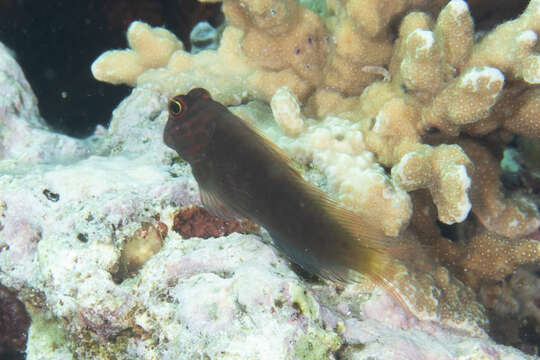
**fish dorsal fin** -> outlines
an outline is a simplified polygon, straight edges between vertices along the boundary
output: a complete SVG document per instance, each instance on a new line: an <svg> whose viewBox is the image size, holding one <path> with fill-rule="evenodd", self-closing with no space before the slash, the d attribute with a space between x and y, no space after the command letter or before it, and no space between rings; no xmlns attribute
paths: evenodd
<svg viewBox="0 0 540 360"><path fill-rule="evenodd" d="M335 201L327 197L326 199L322 200L329 214L339 223L350 231L358 240L366 241L365 243L368 247L377 248L386 247L391 244L392 239L384 234L384 231L368 221L363 215L347 209Z"/></svg>
<svg viewBox="0 0 540 360"><path fill-rule="evenodd" d="M267 138L265 134L258 128L254 125L243 119L240 120L252 131L256 134L257 138L261 145L266 148L269 152L273 156L277 158L277 160L282 161L288 164L291 172L293 172L297 176L302 176L291 164L292 160L287 156L281 148L277 146L274 142Z"/></svg>
<svg viewBox="0 0 540 360"><path fill-rule="evenodd" d="M276 144L271 141L257 128L243 119L242 122L256 134L257 140L262 144L277 161L284 161L292 175L296 177L303 185L307 191L311 193L311 198L316 200L327 212L331 216L351 233L367 247L377 250L386 250L391 246L395 246L399 240L385 235L383 230L375 225L375 219L370 218L369 214L361 214L345 208L342 204L332 198L320 188L306 180L291 164L291 161L287 156Z"/></svg>
<svg viewBox="0 0 540 360"><path fill-rule="evenodd" d="M326 193L303 178L302 180L305 184L306 191L311 192L311 198L316 200L321 207L325 209L329 216L339 223L357 238L363 241L365 240L369 247L375 248L388 246L392 239L384 234L383 230L378 228L367 219L366 216L348 209L337 201L333 199Z"/></svg>
<svg viewBox="0 0 540 360"><path fill-rule="evenodd" d="M323 201L322 205L326 207L331 216L344 227L348 229L364 246L378 252L380 257L387 257L387 260L393 259L405 264L410 267L418 268L422 266L418 262L419 255L433 252L432 246L425 246L412 239L409 233L402 233L396 237L386 235L382 229L373 224L374 220L369 218L369 215L364 215L347 209L332 199L326 197Z"/></svg>
<svg viewBox="0 0 540 360"><path fill-rule="evenodd" d="M283 161L288 164L289 171L295 176L304 184L307 191L311 193L311 198L317 200L321 206L323 206L334 219L346 228L360 240L366 241L369 247L378 248L385 248L392 244L394 239L385 235L383 231L372 225L369 219L365 218L369 215L363 215L347 209L315 185L304 179L302 175L290 164L292 160L288 158L281 148L271 141L257 128L253 124L241 119L246 126L256 134L258 140L269 152L272 156L276 157L276 161Z"/></svg>
<svg viewBox="0 0 540 360"><path fill-rule="evenodd" d="M226 205L220 200L217 197L214 193L204 188L200 187L200 197L203 204L208 212L214 216L218 216L225 219L242 219L245 217L239 216L236 212Z"/></svg>

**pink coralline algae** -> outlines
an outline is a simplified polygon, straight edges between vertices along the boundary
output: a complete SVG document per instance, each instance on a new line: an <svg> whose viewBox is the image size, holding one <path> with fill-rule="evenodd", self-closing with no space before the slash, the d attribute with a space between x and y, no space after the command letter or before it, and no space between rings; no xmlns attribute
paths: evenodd
<svg viewBox="0 0 540 360"><path fill-rule="evenodd" d="M173 230L185 238L196 237L204 238L225 236L234 232L244 233L245 234L258 232L258 226L247 220L226 219L211 215L208 211L203 208L194 206L188 206L180 209L174 218Z"/></svg>
<svg viewBox="0 0 540 360"><path fill-rule="evenodd" d="M2 357L3 352L11 350L22 351L26 348L26 344L28 335L27 333L30 322L30 318L23 304L15 295L2 285L0 285L0 357Z"/></svg>

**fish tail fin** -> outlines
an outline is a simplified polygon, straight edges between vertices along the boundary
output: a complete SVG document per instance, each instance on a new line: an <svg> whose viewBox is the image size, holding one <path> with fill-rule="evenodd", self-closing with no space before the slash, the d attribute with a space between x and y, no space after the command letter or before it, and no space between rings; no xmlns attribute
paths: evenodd
<svg viewBox="0 0 540 360"><path fill-rule="evenodd" d="M421 243L411 233L405 232L396 237L387 236L377 224L378 222L368 213L357 213L343 207L337 202L329 197L316 187L305 185L312 194L311 198L316 199L327 216L337 223L342 231L333 239L331 246L324 247L333 251L320 251L324 260L309 268L327 278L355 282L359 280L358 273L365 275L375 283L383 288L411 315L412 299L407 299L407 294L403 286L404 278L408 278L410 273L433 273L436 263L435 250Z"/></svg>
<svg viewBox="0 0 540 360"><path fill-rule="evenodd" d="M381 287L410 315L414 316L412 309L414 305L412 301L402 287L404 278L409 279L411 274L426 273L433 273L436 263L430 255L433 249L417 242L409 235L405 234L397 238L381 238L372 243L367 242L367 251L369 255L369 262L365 266L361 266L362 272L368 277L377 285Z"/></svg>

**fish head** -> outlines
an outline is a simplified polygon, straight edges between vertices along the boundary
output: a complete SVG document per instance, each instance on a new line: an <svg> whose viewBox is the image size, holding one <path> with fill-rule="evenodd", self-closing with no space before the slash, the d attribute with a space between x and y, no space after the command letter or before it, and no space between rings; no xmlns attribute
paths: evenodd
<svg viewBox="0 0 540 360"><path fill-rule="evenodd" d="M182 157L189 162L195 161L203 158L214 133L216 122L215 110L214 102L207 91L201 88L197 88L184 95L177 95L170 100L168 106L169 117L164 132L164 141L166 145L175 150Z"/></svg>

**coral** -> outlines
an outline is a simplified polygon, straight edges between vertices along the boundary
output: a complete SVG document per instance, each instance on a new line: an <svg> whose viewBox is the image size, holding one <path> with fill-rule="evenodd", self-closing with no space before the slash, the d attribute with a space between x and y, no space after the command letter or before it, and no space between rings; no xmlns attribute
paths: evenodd
<svg viewBox="0 0 540 360"><path fill-rule="evenodd" d="M156 68L165 66L173 52L179 49L183 49L183 44L170 32L162 28L157 27L153 28L146 24L141 22L135 21L129 27L127 33L128 41L131 49L127 50L115 50L102 55L99 60L92 64L92 72L98 80L105 81L115 84L124 83L131 85L135 85L137 77L145 70L149 68Z"/></svg>
<svg viewBox="0 0 540 360"><path fill-rule="evenodd" d="M299 103L295 96L290 91L287 87L280 87L272 97L270 104L274 118L285 134L289 136L298 136L302 131L304 126L304 122Z"/></svg>
<svg viewBox="0 0 540 360"><path fill-rule="evenodd" d="M490 309L495 318L494 322L498 327L494 335L495 339L505 344L516 345L520 345L520 337L528 337L531 339L524 339L521 346L527 352L534 353L535 351L531 349L528 351L527 347L538 347L538 339L540 336L540 277L539 266L530 264L518 267L514 274L509 276L502 282L495 283L490 286L483 286L480 293L487 308ZM531 334L525 334L524 327L529 326Z"/></svg>
<svg viewBox="0 0 540 360"><path fill-rule="evenodd" d="M242 40L242 49L251 62L264 71L292 71L306 87L312 88L321 85L323 78L323 73L329 48L329 38L321 18L293 0L270 1L247 2L244 7L240 1L224 1L223 6L223 11L230 24L244 30L244 36Z"/></svg>
<svg viewBox="0 0 540 360"><path fill-rule="evenodd" d="M411 228L424 243L432 244L438 253L438 257L441 263L453 270L458 277L476 290L478 290L481 284L499 282L512 275L517 267L524 264L540 262L540 242L532 238L510 238L487 230L480 224L469 223L461 224L457 229L452 242L449 238L441 236L440 228L436 224L434 214L436 210L434 206L429 200L429 195L425 192L417 192L413 198L414 212L411 221Z"/></svg>
<svg viewBox="0 0 540 360"><path fill-rule="evenodd" d="M203 208L194 206L190 206L179 209L174 216L172 229L184 238L196 237L207 238L224 236L236 232L245 234L258 232L259 229L257 225L245 219L240 220L232 219L225 219L211 215L208 211Z"/></svg>
<svg viewBox="0 0 540 360"><path fill-rule="evenodd" d="M226 29L217 55L211 52L192 55L180 50L171 56L170 50L177 45L162 46L163 39L175 39L171 32L167 34L158 27L160 44L156 45L158 52L152 54L157 61L140 61L139 57L149 56L138 52L136 39L140 35L129 28L128 39L132 49L107 52L98 58L92 66L93 76L105 82L134 84L137 77L147 70L155 67L159 63L168 62L166 68L173 73L192 71L194 67L202 70L174 80L176 92L197 86L209 88L214 98L232 105L236 99L220 98L220 93L227 93L231 86L206 86L204 78L210 78L221 83L232 73L236 73L235 83L242 80L245 93L268 101L278 88L286 84L300 100L304 100L317 89L327 87L338 89L347 93L359 94L365 86L378 78L380 72L372 71L372 67L383 66L390 58L392 49L390 35L386 26L394 17L412 7L422 8L438 8L444 1L434 5L427 1L402 1L390 8L368 2L368 6L378 10L375 18L360 10L363 6L362 2L351 1L345 6L336 1L329 10L333 15L329 22L335 25L326 27L324 19L293 0L260 1L244 3L240 1L232 0L223 2L223 11L230 26ZM163 74L155 73L150 76L139 77L136 84L153 83ZM138 42L144 44L154 39L154 35L148 35ZM226 56L228 68L222 70L220 63ZM241 30L240 36L231 37L233 28ZM211 59L215 59L213 69L205 66ZM355 18L363 18L362 25L357 24ZM162 89L170 96L174 95L174 91ZM327 28L333 28L335 35L335 40ZM154 31L145 27L143 34ZM134 22L132 26L143 27L140 23ZM191 84L180 84L188 80Z"/></svg>
<svg viewBox="0 0 540 360"><path fill-rule="evenodd" d="M471 185L471 180L468 175L472 172L472 163L459 146L442 144L436 147L422 146L418 150L407 153L401 158L400 162L392 168L392 178L400 187L409 192L421 189L429 189L430 193L437 208L439 221L449 224L463 221L468 216L471 206L468 196L468 192Z"/></svg>
<svg viewBox="0 0 540 360"><path fill-rule="evenodd" d="M467 66L487 65L495 67L503 71L509 76L516 79L521 79L528 83L535 84L540 83L540 58L535 52L535 47L540 26L538 20L538 12L540 8L540 4L537 0L532 0L522 15L516 19L503 24L499 26L483 38L473 50L469 60L467 62Z"/></svg>
<svg viewBox="0 0 540 360"><path fill-rule="evenodd" d="M30 325L30 318L23 304L16 296L3 286L0 284L0 323L3 324L0 334L0 356L6 350L11 350L24 351L26 347L28 326Z"/></svg>
<svg viewBox="0 0 540 360"><path fill-rule="evenodd" d="M369 71L372 67L386 66L392 56L393 48L389 24L412 8L421 9L431 8L436 9L446 2L445 0L432 2L420 0L376 1L350 0L346 1L335 1L329 2L329 12L333 15L328 20L329 26L333 31L335 39L335 50L331 56L326 70L325 85L337 89L348 95L359 95L367 85L380 78L380 73Z"/></svg>
<svg viewBox="0 0 540 360"><path fill-rule="evenodd" d="M487 280L498 281L504 280L507 275L513 274L517 266L529 263L536 263L540 262L540 242L533 239L523 239L517 240L511 239L492 233L485 231L473 235L466 243L462 242L455 244L447 240L441 240L439 244L440 252L445 254L441 258L444 263L452 267L457 267L461 273L461 277L470 285L474 288L478 289L482 282Z"/></svg>
<svg viewBox="0 0 540 360"><path fill-rule="evenodd" d="M481 165L476 167L472 180L471 200L473 212L485 228L503 236L514 238L521 238L535 231L540 225L540 216L537 206L524 194L516 192L507 195L503 193L501 184L499 180L501 173L499 165L488 149L472 141L463 140L458 143L465 151L474 164Z"/></svg>

